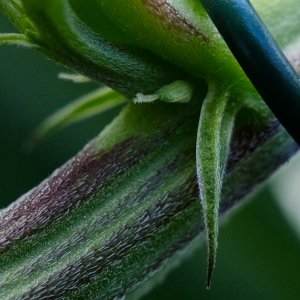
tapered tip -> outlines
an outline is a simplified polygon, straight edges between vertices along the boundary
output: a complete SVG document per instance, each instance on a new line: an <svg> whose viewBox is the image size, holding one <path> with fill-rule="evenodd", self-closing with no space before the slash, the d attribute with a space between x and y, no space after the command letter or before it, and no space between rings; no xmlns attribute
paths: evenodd
<svg viewBox="0 0 300 300"><path fill-rule="evenodd" d="M210 257L209 256L208 266L207 275L207 279L206 286L208 290L211 288L212 280L215 267L215 265L216 257L214 256Z"/></svg>
<svg viewBox="0 0 300 300"><path fill-rule="evenodd" d="M211 287L213 276L216 264L217 251L218 245L218 230L217 223L213 222L214 226L212 228L208 226L208 256L207 275L207 281L206 283L207 289L210 289Z"/></svg>

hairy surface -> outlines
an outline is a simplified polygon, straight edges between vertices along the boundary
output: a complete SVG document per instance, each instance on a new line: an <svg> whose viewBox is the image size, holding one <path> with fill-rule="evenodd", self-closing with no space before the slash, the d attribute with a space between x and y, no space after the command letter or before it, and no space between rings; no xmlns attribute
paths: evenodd
<svg viewBox="0 0 300 300"><path fill-rule="evenodd" d="M128 111L122 114L115 123L74 158L39 186L20 199L8 209L1 211L0 226L1 230L0 293L2 299L30 299L34 297L43 297L61 299L69 296L77 299L88 298L111 299L124 295L163 265L173 254L182 249L204 230L199 203L195 168L194 147L198 110L180 105L171 113L168 105L153 104L151 111L144 107L133 107L137 119L152 120L154 127L150 135L138 134L136 128L131 128L131 138L121 133L119 125L129 117ZM245 134L240 129L236 134L243 137L244 143L234 143L232 150L232 169L226 174L221 205L221 213L225 212L265 179L298 149L282 129L274 131L267 126L254 137L249 135L248 143L255 145L252 152L241 158L240 153L244 153L248 148ZM165 117L182 113L176 124L166 122L162 129L153 118L153 108ZM113 133L122 139L105 150L105 140ZM261 142L261 135L267 135L265 143ZM257 175L257 166L261 171Z"/></svg>

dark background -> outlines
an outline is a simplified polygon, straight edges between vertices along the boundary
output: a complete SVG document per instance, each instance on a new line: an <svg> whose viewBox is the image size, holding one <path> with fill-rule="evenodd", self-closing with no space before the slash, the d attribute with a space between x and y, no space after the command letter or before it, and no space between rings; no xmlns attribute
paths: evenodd
<svg viewBox="0 0 300 300"><path fill-rule="evenodd" d="M300 248L299 237L292 229L281 211L269 184L238 210L221 228L218 260L212 288L209 292L205 288L205 266L206 254L205 247L201 246L198 250L169 275L165 282L152 291L144 300L157 299L188 300L201 299L300 299ZM23 144L34 128L51 113L77 97L96 87L95 84L77 85L57 79L57 74L63 70L46 59L36 51L3 46L0 50L0 135L1 139L0 152L0 207L4 207L38 183L79 150L109 122L117 112L116 110L73 126L50 138L31 153L25 152ZM0 32L14 31L0 15Z"/></svg>

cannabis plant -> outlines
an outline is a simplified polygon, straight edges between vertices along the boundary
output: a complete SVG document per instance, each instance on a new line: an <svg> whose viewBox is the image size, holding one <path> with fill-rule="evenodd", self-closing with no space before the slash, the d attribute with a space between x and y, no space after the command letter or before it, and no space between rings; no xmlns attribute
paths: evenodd
<svg viewBox="0 0 300 300"><path fill-rule="evenodd" d="M273 115L229 49L199 0L44 0L0 0L0 10L14 25L19 33L0 34L0 44L9 44L37 49L54 61L70 69L71 74L61 74L62 78L80 82L92 80L99 83L99 89L85 96L48 118L33 134L28 146L33 146L42 139L67 125L126 103L120 115L78 154L44 181L0 213L0 299L112 299L126 296L138 297L149 280L156 280L191 242L199 235L206 234L208 253L208 286L210 285L217 255L218 219L269 177L298 150L298 146ZM300 0L252 0L253 4L268 26L296 70L300 73ZM261 78L271 85L268 78Z"/></svg>

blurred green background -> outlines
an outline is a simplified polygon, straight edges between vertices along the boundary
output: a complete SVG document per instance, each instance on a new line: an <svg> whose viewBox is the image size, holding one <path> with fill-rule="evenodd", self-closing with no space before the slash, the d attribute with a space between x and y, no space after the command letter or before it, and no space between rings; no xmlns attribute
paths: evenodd
<svg viewBox="0 0 300 300"><path fill-rule="evenodd" d="M205 269L206 251L203 245L198 248L196 252L170 273L164 283L154 289L143 300L162 299L189 299L300 299L300 255L299 228L296 223L300 216L300 191L297 187L300 171L300 162L298 158L274 179L276 194L270 183L239 209L225 222L221 229L218 261L212 289L208 292L205 288ZM35 127L51 113L77 97L96 87L94 83L79 85L59 80L56 75L63 70L46 59L36 51L27 50L2 46L0 50L0 133L1 137L0 158L0 180L1 188L0 207L4 207L38 183L55 169L78 151L110 121L118 111L118 109L106 114L73 126L50 138L31 153L24 151L23 144ZM0 15L0 32L9 32L14 30Z"/></svg>

